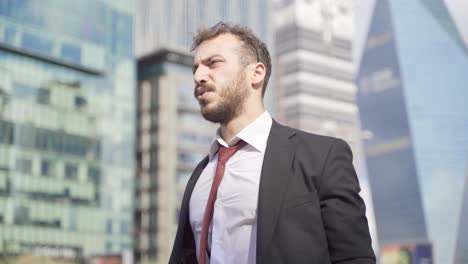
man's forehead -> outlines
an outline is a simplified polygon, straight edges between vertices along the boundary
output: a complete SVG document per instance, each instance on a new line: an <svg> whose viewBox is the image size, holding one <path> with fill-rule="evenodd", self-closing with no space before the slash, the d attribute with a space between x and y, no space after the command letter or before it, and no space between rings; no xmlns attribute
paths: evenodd
<svg viewBox="0 0 468 264"><path fill-rule="evenodd" d="M238 48L241 42L235 35L229 34L222 34L215 37L204 41L195 49L195 53L194 60L202 60L206 58L210 57L216 54L222 54L231 50L234 51Z"/></svg>

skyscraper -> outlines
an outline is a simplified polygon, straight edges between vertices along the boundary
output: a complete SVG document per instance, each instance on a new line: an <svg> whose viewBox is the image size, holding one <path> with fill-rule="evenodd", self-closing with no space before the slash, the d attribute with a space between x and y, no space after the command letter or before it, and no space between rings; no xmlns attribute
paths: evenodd
<svg viewBox="0 0 468 264"><path fill-rule="evenodd" d="M132 38L133 10L130 1L65 1L0 0L0 251L6 255L29 254L44 254L56 257L82 259L94 255L114 254L132 249L134 157L133 147L134 135L134 70Z"/></svg>
<svg viewBox="0 0 468 264"><path fill-rule="evenodd" d="M200 27L209 27L220 21L237 23L250 27L271 48L270 41L269 0L239 1L232 0L226 1L204 0L153 1L139 0L136 18L136 52L138 56L138 92L137 103L138 107L137 150L137 207L135 215L136 241L135 257L139 261L154 261L167 262L175 236L178 218L178 212L185 186L195 166L207 155L216 131L216 126L203 119L199 111L198 103L193 95L194 84L192 70L193 56L189 51L193 36ZM273 85L269 85L265 97L267 105L273 105Z"/></svg>
<svg viewBox="0 0 468 264"><path fill-rule="evenodd" d="M201 26L207 27L215 24L220 21L239 23L250 27L266 43L270 43L270 5L268 0L227 0L223 1L213 0L162 0L158 1L146 0L138 0L136 22L136 38L135 47L136 55L139 57L152 53L158 49L167 47L186 50L191 46L193 36Z"/></svg>
<svg viewBox="0 0 468 264"><path fill-rule="evenodd" d="M356 69L353 59L354 18L354 1L326 1L318 0L312 1L298 0L294 1L278 0L275 7L275 43L276 75L277 111L280 122L309 132L343 138L349 143L354 155L354 164L357 170L363 191L362 195L366 203L371 232L375 237L373 220L372 207L362 153L361 131L359 123L358 110L355 102L357 89L354 81Z"/></svg>
<svg viewBox="0 0 468 264"><path fill-rule="evenodd" d="M354 19L353 14L352 2L348 1L337 2L323 1L278 1L276 9L276 28L275 35L277 66L278 113L279 119L291 126L311 132L341 137L347 140L351 145L355 155L359 156L360 135L359 131L357 107L355 103L356 87L354 83L355 68L352 59L352 44Z"/></svg>
<svg viewBox="0 0 468 264"><path fill-rule="evenodd" d="M463 185L467 157L468 141L468 111L459 111L465 107L465 99L468 95L466 84L468 80L468 50L443 2L430 0L410 1L394 1L376 0L360 67L357 82L359 87L358 102L363 129L370 135L364 142L380 244L433 243L435 263L453 263L458 231L466 220L461 214Z"/></svg>
<svg viewBox="0 0 468 264"><path fill-rule="evenodd" d="M198 163L207 153L215 132L215 125L207 122L200 116L198 103L193 96L193 83L192 68L193 56L187 52L164 49L153 54L140 58L138 65L139 87L138 104L138 140L137 159L139 165L137 175L137 197L138 207L136 213L136 260L141 261L158 259L162 262L167 262L172 246L177 226L179 210L186 184L193 170Z"/></svg>

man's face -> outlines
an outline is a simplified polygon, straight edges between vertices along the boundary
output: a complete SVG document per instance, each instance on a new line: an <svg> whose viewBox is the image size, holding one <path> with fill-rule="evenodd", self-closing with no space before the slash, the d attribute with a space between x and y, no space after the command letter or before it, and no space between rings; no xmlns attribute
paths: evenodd
<svg viewBox="0 0 468 264"><path fill-rule="evenodd" d="M244 104L246 99L250 93L246 79L244 67L240 63L240 54L241 41L231 34L222 34L212 39L204 41L196 50L193 69L195 85L194 94L200 105L202 115L205 119L215 123L226 123L241 114L244 109Z"/></svg>

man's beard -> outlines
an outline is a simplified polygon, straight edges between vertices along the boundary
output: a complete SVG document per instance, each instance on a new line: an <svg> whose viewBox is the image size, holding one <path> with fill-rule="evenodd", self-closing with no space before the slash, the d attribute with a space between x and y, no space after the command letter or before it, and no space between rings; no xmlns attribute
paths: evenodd
<svg viewBox="0 0 468 264"><path fill-rule="evenodd" d="M200 102L202 116L207 120L214 123L218 123L225 124L232 120L236 117L240 115L244 110L244 104L247 97L249 93L249 91L245 84L245 75L244 70L240 70L232 80L220 89L219 96L219 100L211 103L216 105L208 110L208 105ZM214 87L206 87L210 91L215 91Z"/></svg>

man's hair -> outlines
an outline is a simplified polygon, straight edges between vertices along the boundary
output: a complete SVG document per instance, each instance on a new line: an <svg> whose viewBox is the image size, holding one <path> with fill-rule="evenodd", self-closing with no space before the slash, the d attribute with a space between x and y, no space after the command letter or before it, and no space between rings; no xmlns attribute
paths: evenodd
<svg viewBox="0 0 468 264"><path fill-rule="evenodd" d="M231 34L237 37L242 42L240 59L242 64L246 65L252 62L260 62L265 65L266 71L261 93L264 95L271 73L272 68L270 55L266 45L248 28L240 25L220 22L209 28L201 28L193 38L193 44L190 51L193 51L203 42L214 38L223 34Z"/></svg>

